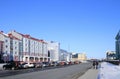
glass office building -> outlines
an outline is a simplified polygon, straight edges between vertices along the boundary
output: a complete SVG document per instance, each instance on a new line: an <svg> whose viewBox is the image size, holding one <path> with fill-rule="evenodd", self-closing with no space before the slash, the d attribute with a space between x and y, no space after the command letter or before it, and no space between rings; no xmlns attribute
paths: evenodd
<svg viewBox="0 0 120 79"><path fill-rule="evenodd" d="M117 33L115 40L116 38L116 58L119 59L120 59L120 29L118 33L118 35Z"/></svg>

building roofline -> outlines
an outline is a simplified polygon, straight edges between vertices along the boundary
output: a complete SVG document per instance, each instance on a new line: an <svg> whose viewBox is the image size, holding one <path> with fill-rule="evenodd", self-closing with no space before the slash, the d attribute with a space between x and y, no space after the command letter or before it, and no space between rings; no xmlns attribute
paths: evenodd
<svg viewBox="0 0 120 79"><path fill-rule="evenodd" d="M48 43L44 41L45 40L35 38L31 36L28 34L24 34L17 32L14 30L14 32L15 32L26 38L31 39L35 41L41 42L44 43Z"/></svg>
<svg viewBox="0 0 120 79"><path fill-rule="evenodd" d="M119 30L115 38L117 41L120 37L120 30Z"/></svg>
<svg viewBox="0 0 120 79"><path fill-rule="evenodd" d="M0 31L0 35L1 34L6 37L7 37L9 36L2 31Z"/></svg>
<svg viewBox="0 0 120 79"><path fill-rule="evenodd" d="M8 37L13 39L20 40L20 39L14 36L10 33L9 32Z"/></svg>

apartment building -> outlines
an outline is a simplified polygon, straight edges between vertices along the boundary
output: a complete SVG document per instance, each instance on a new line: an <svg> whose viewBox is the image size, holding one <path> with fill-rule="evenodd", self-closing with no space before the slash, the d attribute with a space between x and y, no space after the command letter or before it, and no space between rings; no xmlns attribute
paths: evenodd
<svg viewBox="0 0 120 79"><path fill-rule="evenodd" d="M47 43L43 40L38 39L30 36L31 35L26 34L22 34L15 31L12 31L8 33L11 34L15 37L19 39L20 39L21 42L22 40L20 48L21 49L21 53L22 53L20 57L20 61L22 58L22 61L27 62L37 62L44 61L48 61L49 57L48 56Z"/></svg>
<svg viewBox="0 0 120 79"><path fill-rule="evenodd" d="M6 34L2 32L0 32L0 61L16 61L31 62L36 62L47 61L51 59L48 56L48 49L47 44L48 46L47 42L46 42L43 40L37 39L33 37L32 37L29 35L22 34L15 31L13 31L9 32L8 34Z"/></svg>
<svg viewBox="0 0 120 79"><path fill-rule="evenodd" d="M115 38L116 40L116 59L120 59L120 29Z"/></svg>
<svg viewBox="0 0 120 79"><path fill-rule="evenodd" d="M10 39L7 34L3 33L3 31L1 31L0 34L0 51L1 49L0 54L0 59L1 57L0 61L2 61L6 62L10 60L9 55L10 57Z"/></svg>
<svg viewBox="0 0 120 79"><path fill-rule="evenodd" d="M3 43L5 42L1 41L0 42L0 63L4 62L3 61L3 56L2 58L3 54ZM1 33L0 36L1 38Z"/></svg>
<svg viewBox="0 0 120 79"><path fill-rule="evenodd" d="M8 36L10 39L10 54L9 61L20 61L19 52L20 54L19 48L19 44L20 40L12 35L13 34L8 34Z"/></svg>

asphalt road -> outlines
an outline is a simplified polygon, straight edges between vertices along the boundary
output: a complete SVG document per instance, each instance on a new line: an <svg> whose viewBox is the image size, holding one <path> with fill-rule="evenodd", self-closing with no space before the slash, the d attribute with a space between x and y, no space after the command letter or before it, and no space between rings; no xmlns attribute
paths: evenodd
<svg viewBox="0 0 120 79"><path fill-rule="evenodd" d="M90 68L91 68L91 63L81 63L81 64L69 66L60 68L49 69L37 70L32 69L22 70L9 71L5 71L1 72L0 73L1 74L5 76L0 76L0 79L76 79L83 74ZM8 75L5 75L6 74Z"/></svg>

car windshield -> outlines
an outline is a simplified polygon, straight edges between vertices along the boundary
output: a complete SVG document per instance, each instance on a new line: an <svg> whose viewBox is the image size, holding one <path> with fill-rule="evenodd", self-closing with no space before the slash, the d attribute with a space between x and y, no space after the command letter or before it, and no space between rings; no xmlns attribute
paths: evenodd
<svg viewBox="0 0 120 79"><path fill-rule="evenodd" d="M8 63L5 65L10 65L12 63Z"/></svg>
<svg viewBox="0 0 120 79"><path fill-rule="evenodd" d="M24 65L28 63L26 63L21 64Z"/></svg>

